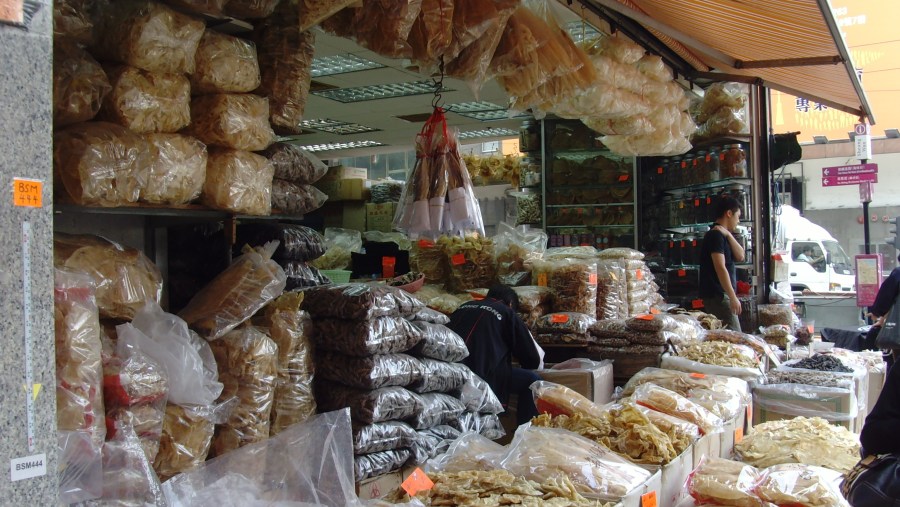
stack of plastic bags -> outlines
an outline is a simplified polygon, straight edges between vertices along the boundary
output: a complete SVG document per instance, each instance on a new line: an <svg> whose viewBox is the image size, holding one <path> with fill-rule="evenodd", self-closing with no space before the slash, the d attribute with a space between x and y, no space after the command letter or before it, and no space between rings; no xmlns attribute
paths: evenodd
<svg viewBox="0 0 900 507"><path fill-rule="evenodd" d="M326 252L326 242L322 235L310 228L298 225L279 223L277 224L246 224L238 227L238 244L246 244L252 246L262 246L272 241L278 241L278 247L272 256L273 260L283 269L286 279L285 289L289 291L307 287L312 287L331 283L330 279L311 264Z"/></svg>

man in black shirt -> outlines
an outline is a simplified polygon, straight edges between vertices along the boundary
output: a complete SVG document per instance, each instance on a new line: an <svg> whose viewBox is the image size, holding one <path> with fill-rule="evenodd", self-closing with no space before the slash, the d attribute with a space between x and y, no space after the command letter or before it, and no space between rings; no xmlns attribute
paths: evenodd
<svg viewBox="0 0 900 507"><path fill-rule="evenodd" d="M740 323L738 317L741 312L741 304L735 292L736 282L735 261L740 262L744 260L745 252L732 234L740 222L741 205L734 197L722 195L716 207L716 221L703 238L699 271L699 294L704 304L704 310L720 319L730 330L741 331Z"/></svg>
<svg viewBox="0 0 900 507"><path fill-rule="evenodd" d="M490 289L485 299L464 303L451 315L448 327L464 339L470 354L463 362L476 374L487 382L505 407L512 392L518 394L517 423L521 425L531 420L537 412L529 386L541 378L531 370L541 367L541 354L527 327L516 313L518 302L517 294L508 286L498 285ZM513 356L517 359L525 369L512 367Z"/></svg>

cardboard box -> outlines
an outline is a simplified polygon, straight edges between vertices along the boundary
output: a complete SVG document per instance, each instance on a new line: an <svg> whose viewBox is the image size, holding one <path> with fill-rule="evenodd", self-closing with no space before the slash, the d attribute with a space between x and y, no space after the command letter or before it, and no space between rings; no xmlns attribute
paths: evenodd
<svg viewBox="0 0 900 507"><path fill-rule="evenodd" d="M362 232L366 230L366 213L365 204L361 202L344 202L342 208L342 220L341 227L348 229L357 230Z"/></svg>
<svg viewBox="0 0 900 507"><path fill-rule="evenodd" d="M403 480L403 475L401 469L387 474L367 479L357 484L357 493L360 499L365 500L381 498L400 487Z"/></svg>
<svg viewBox="0 0 900 507"><path fill-rule="evenodd" d="M869 369L867 377L868 383L867 408L867 412L871 412L883 388L885 377L884 364L880 367L875 369Z"/></svg>
<svg viewBox="0 0 900 507"><path fill-rule="evenodd" d="M657 471L643 483L623 497L617 505L617 507L641 507L651 505L661 505L658 503L661 495L662 483L661 472ZM654 503L653 499L657 500Z"/></svg>
<svg viewBox="0 0 900 507"><path fill-rule="evenodd" d="M597 404L605 404L613 400L613 363L607 360L597 362L592 360L589 364L585 361L579 362L589 368L576 368L546 369L536 371L542 379L568 387L583 395ZM559 363L564 367L567 363Z"/></svg>
<svg viewBox="0 0 900 507"><path fill-rule="evenodd" d="M742 407L737 416L731 420L726 422L721 433L720 452L720 457L728 459L731 459L734 449L735 444L740 442L743 438L745 432L747 413L746 407Z"/></svg>
<svg viewBox="0 0 900 507"><path fill-rule="evenodd" d="M369 198L369 192L371 184L370 180L355 178L350 179L343 179L339 180L339 200L354 201L365 200Z"/></svg>
<svg viewBox="0 0 900 507"><path fill-rule="evenodd" d="M365 168L350 167L348 166L338 165L336 166L329 167L328 172L320 179L322 180L359 179L368 179L368 170Z"/></svg>
<svg viewBox="0 0 900 507"><path fill-rule="evenodd" d="M693 459L692 468L696 468L703 457L717 457L721 456L721 443L722 437L719 431L715 433L706 434L693 443Z"/></svg>
<svg viewBox="0 0 900 507"><path fill-rule="evenodd" d="M798 416L813 417L821 417L834 424L843 426L853 430L858 410L855 389L830 388L797 384L780 384L776 385L758 385L753 388L753 413L752 417L754 425L769 421L791 419Z"/></svg>
<svg viewBox="0 0 900 507"><path fill-rule="evenodd" d="M647 470L654 472L659 471L661 475L661 485L657 499L657 505L660 507L674 507L688 494L684 485L693 468L693 447L691 446L682 453L679 457L667 464L662 466L654 465L638 465Z"/></svg>
<svg viewBox="0 0 900 507"><path fill-rule="evenodd" d="M371 231L392 232L392 224L396 208L396 203L391 202L389 203L366 203L366 230Z"/></svg>

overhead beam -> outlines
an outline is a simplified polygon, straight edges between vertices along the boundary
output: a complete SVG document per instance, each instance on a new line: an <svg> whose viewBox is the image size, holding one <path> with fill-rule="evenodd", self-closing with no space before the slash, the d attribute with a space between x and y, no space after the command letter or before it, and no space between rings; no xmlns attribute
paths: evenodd
<svg viewBox="0 0 900 507"><path fill-rule="evenodd" d="M749 61L737 60L735 67L737 69L772 68L829 65L836 65L844 62L844 58L838 54L833 56L795 58L760 60Z"/></svg>

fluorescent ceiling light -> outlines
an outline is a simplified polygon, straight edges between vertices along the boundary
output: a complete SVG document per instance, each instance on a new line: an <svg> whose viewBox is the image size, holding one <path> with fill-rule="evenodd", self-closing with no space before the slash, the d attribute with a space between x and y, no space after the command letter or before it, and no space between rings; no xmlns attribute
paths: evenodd
<svg viewBox="0 0 900 507"><path fill-rule="evenodd" d="M339 142L309 145L302 145L298 147L311 152L328 151L351 149L358 148L384 146L386 144L369 140L363 141Z"/></svg>
<svg viewBox="0 0 900 507"><path fill-rule="evenodd" d="M603 35L597 28L584 21L573 21L566 24L566 30L575 42L579 42L599 37Z"/></svg>
<svg viewBox="0 0 900 507"><path fill-rule="evenodd" d="M304 129L312 129L342 135L355 134L379 131L380 129L354 123L340 121L325 118L325 119L302 120L299 126Z"/></svg>
<svg viewBox="0 0 900 507"><path fill-rule="evenodd" d="M487 111L506 110L506 107L489 102L481 101L479 102L472 102L456 103L448 105L447 108L453 112L459 113L468 112L478 112Z"/></svg>
<svg viewBox="0 0 900 507"><path fill-rule="evenodd" d="M331 90L316 91L312 93L319 96L344 103L349 103L373 100L429 94L434 93L435 89L434 83L428 80L414 82L373 85L349 88L342 88ZM440 91L445 92L456 91L445 87Z"/></svg>
<svg viewBox="0 0 900 507"><path fill-rule="evenodd" d="M386 67L385 65L349 53L345 55L325 56L314 58L311 68L311 74L312 78L380 68Z"/></svg>
<svg viewBox="0 0 900 507"><path fill-rule="evenodd" d="M518 136L518 131L506 128L490 128L486 129L476 130L461 132L458 137L461 140L477 138L494 137L511 137Z"/></svg>

